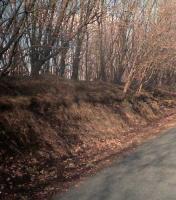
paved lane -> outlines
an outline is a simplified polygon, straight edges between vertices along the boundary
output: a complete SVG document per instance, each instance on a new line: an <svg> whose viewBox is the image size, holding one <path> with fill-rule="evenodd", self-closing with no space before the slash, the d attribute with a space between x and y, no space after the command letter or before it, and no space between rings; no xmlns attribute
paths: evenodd
<svg viewBox="0 0 176 200"><path fill-rule="evenodd" d="M80 185L80 187L71 189L69 192L63 195L54 197L53 200L176 200L176 128L168 131L157 138L149 141L138 147L134 152L127 156L117 161L110 167L104 170L93 177L89 178L87 181Z"/></svg>

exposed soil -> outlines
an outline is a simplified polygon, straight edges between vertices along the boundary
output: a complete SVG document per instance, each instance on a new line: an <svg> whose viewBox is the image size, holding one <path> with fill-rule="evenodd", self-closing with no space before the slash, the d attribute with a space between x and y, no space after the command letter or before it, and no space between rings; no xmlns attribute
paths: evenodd
<svg viewBox="0 0 176 200"><path fill-rule="evenodd" d="M98 170L107 165L119 154L132 148L146 139L158 134L160 131L176 124L176 109L175 93L173 93L159 89L152 92L144 92L136 97L131 89L129 95L125 97L120 86L99 82L93 83L66 81L51 77L44 77L35 80L28 78L8 80L6 79L0 81L0 188L0 199L8 199L6 200L21 199L50 199L53 193L62 191L78 181L82 177L93 174Z"/></svg>

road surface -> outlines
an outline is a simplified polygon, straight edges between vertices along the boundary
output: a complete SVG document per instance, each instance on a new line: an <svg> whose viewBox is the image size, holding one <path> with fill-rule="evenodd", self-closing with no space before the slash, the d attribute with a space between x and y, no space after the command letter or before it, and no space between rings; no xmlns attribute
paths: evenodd
<svg viewBox="0 0 176 200"><path fill-rule="evenodd" d="M176 128L174 128L161 135L157 138L149 141L138 147L134 152L127 156L119 160L114 162L112 166L104 170L95 176L90 178L82 184L77 188L70 189L68 193L61 195L55 196L52 200L176 200Z"/></svg>

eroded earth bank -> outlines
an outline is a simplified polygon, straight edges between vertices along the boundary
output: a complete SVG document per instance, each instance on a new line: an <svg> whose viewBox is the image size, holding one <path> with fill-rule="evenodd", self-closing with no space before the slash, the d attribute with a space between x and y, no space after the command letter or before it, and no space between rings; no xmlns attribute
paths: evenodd
<svg viewBox="0 0 176 200"><path fill-rule="evenodd" d="M24 78L9 81L6 79L0 81L0 199L12 200L15 199L50 199L53 193L62 191L78 181L82 177L92 174L109 164L112 159L120 153L129 150L149 137L157 135L160 131L176 124L175 116L176 110L176 95L168 91L159 89L149 92L145 91L138 95L134 95L132 89L127 97L123 95L122 88L118 86L101 82L94 83L76 82L57 79L44 78L36 79Z"/></svg>

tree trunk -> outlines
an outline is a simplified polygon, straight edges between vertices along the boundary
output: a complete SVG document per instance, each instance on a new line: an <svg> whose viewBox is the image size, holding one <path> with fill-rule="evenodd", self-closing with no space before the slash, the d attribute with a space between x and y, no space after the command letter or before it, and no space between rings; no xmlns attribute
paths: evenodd
<svg viewBox="0 0 176 200"><path fill-rule="evenodd" d="M60 68L60 73L59 73L61 77L64 77L66 65L66 60L65 62L67 54L69 47L69 43L68 42L64 44L63 43L63 48L64 48L62 52L61 53Z"/></svg>
<svg viewBox="0 0 176 200"><path fill-rule="evenodd" d="M37 62L33 63L32 62L31 69L31 76L33 76L34 77L39 75L40 68Z"/></svg>
<svg viewBox="0 0 176 200"><path fill-rule="evenodd" d="M122 78L124 73L124 69L126 68L122 67L119 67L117 70L117 71L114 78L114 82L120 85L122 84Z"/></svg>
<svg viewBox="0 0 176 200"><path fill-rule="evenodd" d="M78 36L77 38L77 42L75 54L72 67L73 68L72 79L74 80L78 80L79 70L80 58L81 50L83 39L85 37L81 36Z"/></svg>

